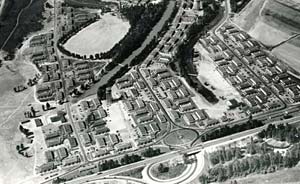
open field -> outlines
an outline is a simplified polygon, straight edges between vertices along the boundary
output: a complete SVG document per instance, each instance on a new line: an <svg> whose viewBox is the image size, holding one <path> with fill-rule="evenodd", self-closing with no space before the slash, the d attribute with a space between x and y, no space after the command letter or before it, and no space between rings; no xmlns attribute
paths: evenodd
<svg viewBox="0 0 300 184"><path fill-rule="evenodd" d="M294 168L281 170L282 171L277 171L277 172L264 175L265 174L251 175L246 177L246 178L237 179L235 180L239 183L237 184L258 184L256 183L263 184L286 184L290 183L291 184L295 184L299 183L300 179L300 174L299 176L300 169L299 165ZM230 184L231 181L226 181L228 182L220 183L223 184Z"/></svg>
<svg viewBox="0 0 300 184"><path fill-rule="evenodd" d="M0 75L1 73L0 82L0 95L1 93L0 100L1 101L0 108L0 122L1 120L0 129L0 144L1 148L0 157L0 183L12 184L24 179L28 176L33 174L34 157L26 158L18 154L16 150L16 145L24 141L23 135L19 132L18 127L20 121L24 120L24 116L23 111L29 109L28 104L34 102L33 92L33 88L30 88L22 92L18 93L14 93L12 89L15 85L19 85L24 83L28 77L31 77L35 74L33 66L28 64L23 61L17 59L13 62L4 62L3 66L0 69Z"/></svg>
<svg viewBox="0 0 300 184"><path fill-rule="evenodd" d="M35 101L34 92L34 88L29 88L22 92L17 93L13 92L13 87L24 84L29 78L33 78L36 73L38 73L37 69L21 54L28 46L29 41L27 40L23 43L23 47L17 51L16 58L12 61L4 61L2 67L0 67L0 119L0 144L1 148L0 157L0 184L14 184L26 180L30 183L35 183L32 177L34 173L35 157L26 158L16 152L16 144L24 143L25 139L19 130L18 126L20 121L24 121L24 112L30 109L30 105L41 112L41 107L40 103ZM50 27L48 26L53 22L44 22L45 28L40 31L43 32L49 31ZM39 152L39 150L35 150L31 144L30 152ZM35 147L39 147L39 143L35 141ZM39 116L42 113L38 113Z"/></svg>
<svg viewBox="0 0 300 184"><path fill-rule="evenodd" d="M300 17L300 11L284 5L279 3L274 0L262 0L260 1L251 1L243 11L234 18L234 22L240 27L251 34L255 38L261 41L265 44L270 45L274 45L286 39L294 33L300 31L299 23Z"/></svg>
<svg viewBox="0 0 300 184"><path fill-rule="evenodd" d="M300 40L299 38L290 41L276 48L272 51L273 54L284 61L286 63L292 68L299 72L300 72L300 59L299 61L300 55L300 51L299 53L300 45Z"/></svg>
<svg viewBox="0 0 300 184"><path fill-rule="evenodd" d="M130 27L129 22L123 20L117 17L110 14L106 14L102 16L100 20L90 25L79 32L74 36L68 40L66 44L64 45L67 50L83 55L88 55L98 53L105 52L109 50L125 36Z"/></svg>

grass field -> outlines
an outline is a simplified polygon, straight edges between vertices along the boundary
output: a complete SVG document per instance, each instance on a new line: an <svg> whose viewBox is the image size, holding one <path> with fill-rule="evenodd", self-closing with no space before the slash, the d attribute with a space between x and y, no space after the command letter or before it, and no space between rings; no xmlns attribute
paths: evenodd
<svg viewBox="0 0 300 184"><path fill-rule="evenodd" d="M33 174L33 167L34 161L33 157L29 158L25 158L17 153L16 149L16 145L23 142L23 137L18 128L19 122L24 120L24 116L23 111L29 109L28 104L34 102L33 92L33 88L30 88L22 92L18 93L14 93L12 89L15 85L20 85L24 83L28 77L33 77L34 73L34 69L31 65L26 63L22 60L16 60L13 62L4 62L3 66L0 69L0 102L1 100L0 109L0 144L1 148L0 157L0 183L7 184L13 184L18 182L22 180L28 176Z"/></svg>
<svg viewBox="0 0 300 184"><path fill-rule="evenodd" d="M139 168L133 169L128 171L124 171L124 172L116 174L116 176L127 176L135 178L142 179L142 172L144 168L145 167L141 167Z"/></svg>
<svg viewBox="0 0 300 184"><path fill-rule="evenodd" d="M277 171L277 172L264 175L265 174L252 175L248 176L245 178L240 179L236 179L237 183L240 184L290 184L299 184L300 182L300 177L299 173L300 171L300 167L298 166L295 167L295 168L280 170L282 171ZM231 182L232 181L229 181L225 182L220 184L230 184Z"/></svg>
<svg viewBox="0 0 300 184"><path fill-rule="evenodd" d="M284 61L292 68L299 72L300 72L300 59L299 61L300 55L300 51L299 53L300 46L296 46L300 43L300 38L297 42L299 43L294 42L296 41L291 42L291 41L284 44L278 47L273 50L272 51L273 54Z"/></svg>
<svg viewBox="0 0 300 184"><path fill-rule="evenodd" d="M65 45L66 49L72 52L78 53L82 55L88 55L103 52L105 52L109 50L125 36L130 27L129 22L123 20L117 17L110 14L106 14L100 17L102 18L98 21L85 28L69 39Z"/></svg>
<svg viewBox="0 0 300 184"><path fill-rule="evenodd" d="M168 161L163 163L162 164L166 167L168 167L168 171L162 173L158 171L159 164L154 165L151 169L150 171L154 177L163 180L167 180L178 177L179 176L187 169L187 165L182 163L176 163L176 160L175 163L172 163L172 161Z"/></svg>

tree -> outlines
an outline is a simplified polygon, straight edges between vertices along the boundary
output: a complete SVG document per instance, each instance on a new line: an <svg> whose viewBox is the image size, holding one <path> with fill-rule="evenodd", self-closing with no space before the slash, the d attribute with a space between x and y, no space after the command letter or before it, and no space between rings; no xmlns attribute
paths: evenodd
<svg viewBox="0 0 300 184"><path fill-rule="evenodd" d="M34 108L35 107L31 107L31 116L29 117L35 117L36 116L36 112Z"/></svg>
<svg viewBox="0 0 300 184"><path fill-rule="evenodd" d="M160 163L158 167L158 171L161 173L164 173L169 171L169 167L164 166L164 164Z"/></svg>
<svg viewBox="0 0 300 184"><path fill-rule="evenodd" d="M201 175L199 178L200 183L203 184L208 184L208 176L206 175Z"/></svg>
<svg viewBox="0 0 300 184"><path fill-rule="evenodd" d="M24 146L22 142L20 145L20 150L23 150L24 148Z"/></svg>
<svg viewBox="0 0 300 184"><path fill-rule="evenodd" d="M46 105L46 109L48 110L52 107L51 106L47 101Z"/></svg>

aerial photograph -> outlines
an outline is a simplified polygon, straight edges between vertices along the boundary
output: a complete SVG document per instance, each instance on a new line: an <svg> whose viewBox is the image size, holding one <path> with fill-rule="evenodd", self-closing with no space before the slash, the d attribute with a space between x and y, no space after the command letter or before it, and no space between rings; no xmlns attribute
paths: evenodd
<svg viewBox="0 0 300 184"><path fill-rule="evenodd" d="M0 184L229 184L300 184L300 0L0 0Z"/></svg>

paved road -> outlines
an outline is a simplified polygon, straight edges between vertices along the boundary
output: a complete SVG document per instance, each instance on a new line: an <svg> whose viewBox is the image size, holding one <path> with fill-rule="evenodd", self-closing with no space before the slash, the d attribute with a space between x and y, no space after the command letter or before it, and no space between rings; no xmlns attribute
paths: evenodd
<svg viewBox="0 0 300 184"><path fill-rule="evenodd" d="M89 181L105 177L114 175L118 173L137 168L148 165L149 164L163 161L175 157L179 155L178 151L173 151L159 156L138 162L113 169L106 171L105 171L101 174L98 175L96 174L91 175L87 176L72 180L65 183L76 184L80 184L86 182L87 180Z"/></svg>
<svg viewBox="0 0 300 184"><path fill-rule="evenodd" d="M64 94L65 96L65 100L68 101L68 92L66 88L65 77L65 76L62 63L57 46L58 38L59 40L58 24L57 19L58 21L58 16L59 12L58 7L57 0L54 0L54 39L53 37L54 44L55 54L58 60L59 68L61 74L61 78L63 89ZM73 121L72 114L70 108L70 102L66 102L68 103L65 103L65 108L67 112L68 118L73 128L74 133L75 137L76 138L80 148L81 152L83 156L83 162L87 162L88 161L86 153L84 149L84 147L80 139L77 128L75 128L74 119Z"/></svg>

